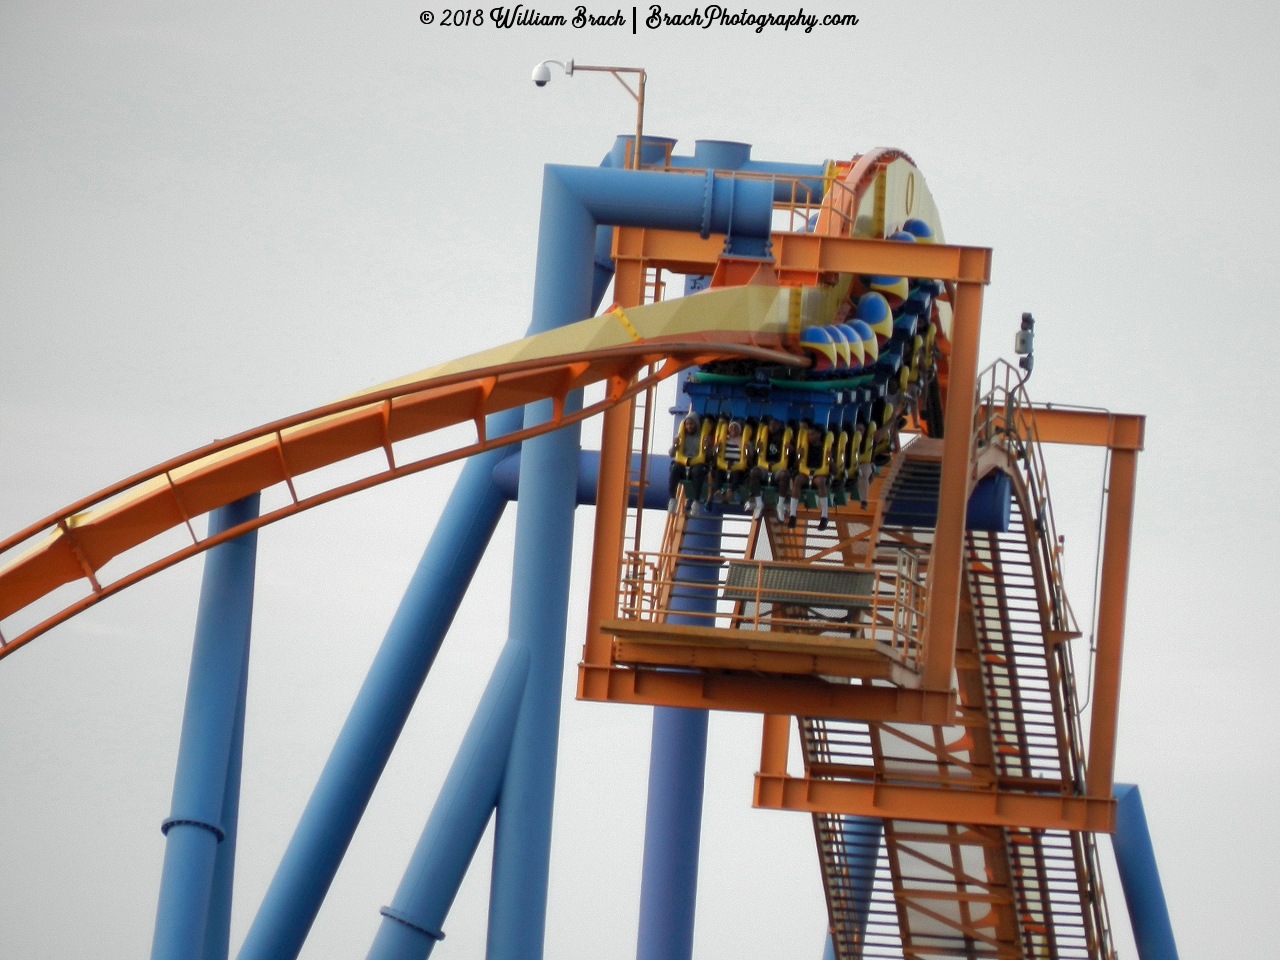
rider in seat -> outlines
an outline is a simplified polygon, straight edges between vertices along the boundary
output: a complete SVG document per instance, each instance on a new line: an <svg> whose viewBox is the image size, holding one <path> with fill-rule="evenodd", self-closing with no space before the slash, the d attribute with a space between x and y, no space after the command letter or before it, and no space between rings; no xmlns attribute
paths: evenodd
<svg viewBox="0 0 1280 960"><path fill-rule="evenodd" d="M733 501L735 493L744 481L754 455L754 446L741 420L721 418L716 428L714 465L711 470L711 489L718 492L723 501Z"/></svg>
<svg viewBox="0 0 1280 960"><path fill-rule="evenodd" d="M787 522L788 527L795 527L799 498L811 483L817 493L820 510L819 530L824 530L828 527L829 483L831 450L836 436L830 431L824 431L816 425L802 422L800 437L797 444L797 475L792 485L789 516Z"/></svg>
<svg viewBox="0 0 1280 960"><path fill-rule="evenodd" d="M677 492L681 483L687 482L693 491L686 499L686 512L697 498L708 472L707 459L711 439L710 422L704 425L697 413L690 411L680 423L670 454L672 458L669 476L669 497L668 512L674 514L677 510Z"/></svg>
<svg viewBox="0 0 1280 960"><path fill-rule="evenodd" d="M779 522L784 521L784 502L790 491L790 469L792 456L792 429L775 416L761 422L757 431L756 442L756 465L750 472L749 479L754 500L753 518L757 519L761 516L764 506L763 486L775 485L778 495Z"/></svg>

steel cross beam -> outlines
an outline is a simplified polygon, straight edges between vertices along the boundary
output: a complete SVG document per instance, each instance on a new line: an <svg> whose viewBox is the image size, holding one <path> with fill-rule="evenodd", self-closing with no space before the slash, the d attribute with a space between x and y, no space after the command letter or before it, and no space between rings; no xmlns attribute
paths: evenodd
<svg viewBox="0 0 1280 960"><path fill-rule="evenodd" d="M953 788L860 780L836 780L813 777L790 777L786 769L791 717L766 714L763 727L761 770L755 777L754 807L877 817L885 819L1065 830L1112 831L1115 827L1116 800L1109 795L1081 796L996 789Z"/></svg>
<svg viewBox="0 0 1280 960"><path fill-rule="evenodd" d="M990 280L991 252L989 248L942 244L908 243L885 240L777 232L772 234L773 269L783 282L814 283L819 275L845 273L899 276L986 285ZM726 234L711 234L705 239L693 232L635 227L617 227L615 231L612 253L617 269L615 283L630 284L637 272L642 283L644 266L659 267L679 273L712 275L725 247Z"/></svg>

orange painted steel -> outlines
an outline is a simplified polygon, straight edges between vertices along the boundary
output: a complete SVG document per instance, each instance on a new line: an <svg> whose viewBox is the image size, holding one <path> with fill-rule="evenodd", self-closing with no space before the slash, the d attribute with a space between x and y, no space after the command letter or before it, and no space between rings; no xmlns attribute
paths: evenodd
<svg viewBox="0 0 1280 960"><path fill-rule="evenodd" d="M1103 553L1101 566L1096 643L1097 647L1089 739L1090 743L1086 781L1087 792L1092 795L1110 795L1113 788L1115 745L1119 700L1124 621L1136 475L1136 451L1112 449L1108 477L1108 488Z"/></svg>
<svg viewBox="0 0 1280 960"><path fill-rule="evenodd" d="M1040 443L1044 443L1101 447L1116 451L1140 452L1144 449L1145 429L1145 417L1141 415L1119 414L1106 411L1046 405L1034 405L1028 409L1022 423L1023 429L1029 431L1033 421L1036 435Z"/></svg>
<svg viewBox="0 0 1280 960"><path fill-rule="evenodd" d="M707 644L708 637L692 636L692 643L676 643L671 634L665 632L652 639L642 636L629 637L626 626L616 629L613 661L623 665L640 664L706 670L728 670L766 673L772 675L814 675L895 680L901 676L894 671L892 661L875 651L841 651L839 655L827 655L813 651L763 648L750 640L730 635L713 639L727 645L722 648Z"/></svg>
<svg viewBox="0 0 1280 960"><path fill-rule="evenodd" d="M595 519L595 533L587 616L587 623L599 623L613 616L617 605L618 575L622 557L627 503L631 420L630 402L613 407L604 416L603 421ZM594 663L608 662L610 658L610 638L601 631L588 629L582 655L583 661Z"/></svg>
<svg viewBox="0 0 1280 960"><path fill-rule="evenodd" d="M621 584L623 595L618 604L619 619L602 622L601 631L651 643L735 647L744 650L789 649L832 658L846 654L860 658L869 651L889 664L914 667L919 647L918 628L924 617L922 590L913 565L894 570L880 569L866 571L869 581L854 595L766 586L767 572L780 565L757 560L677 553L628 551ZM730 590L751 609L732 613L673 611L670 604L676 586L675 569L685 562L701 565L719 565L725 572L750 573L752 582L731 585L723 578L715 585L722 591ZM790 608L860 609L868 619L851 620L801 613ZM679 612L682 618L702 621L697 626L680 626L666 622L672 612ZM904 685L918 686L912 670L902 670L898 681ZM766 604L783 606L763 614ZM838 675L863 676L836 670Z"/></svg>
<svg viewBox="0 0 1280 960"><path fill-rule="evenodd" d="M1143 444L1145 418L1099 410L1016 404L1016 398L1005 398L993 387L994 404L989 400L971 417L984 446L982 462L998 451L1003 458L1039 476L1043 468L1035 444L1048 442L1104 447L1110 456L1097 636L1098 640L1089 746L1082 785L1071 787L1061 779L995 777L984 780L946 778L937 784L917 784L876 780L875 768L809 763L803 777L790 777L785 770L790 728L774 720L765 724L755 795L756 806L829 814L853 814L885 818L1026 828L1035 830L1112 831L1115 824L1115 802L1111 794L1123 634L1123 620L1137 455ZM1042 605L1045 640L1050 649L1079 632L1054 628L1058 617L1070 615ZM1036 543L1054 540L1050 514L1037 524ZM1049 579L1058 579L1056 555L1051 549L1042 559ZM1031 494L1015 477L1015 491L1025 510L1032 510ZM1047 509L1047 493L1041 486L1034 509ZM1015 395L1026 397L1020 383L1011 384ZM964 606L958 616L972 618L975 613ZM943 496L947 491L945 473L940 484ZM961 490L967 490L967 477L961 476Z"/></svg>
<svg viewBox="0 0 1280 960"><path fill-rule="evenodd" d="M676 671L660 667L625 667L584 663L579 665L578 699L651 706L670 706L754 713L768 713L838 718L852 717L871 722L969 725L974 720L958 708L954 691L930 691L892 686L868 686L826 683L814 677L774 676L718 671Z"/></svg>
<svg viewBox="0 0 1280 960"><path fill-rule="evenodd" d="M795 286L833 283L838 275L886 275L945 281L952 310L951 329L938 342L944 437L920 442L916 459L940 461L936 520L930 540L908 536L926 580L911 578L910 628L898 627L898 594L888 621L879 615L882 573L875 570L869 622L804 613L793 599L864 600L863 594L783 591L783 601L766 595L764 566L804 563L843 550L845 564L855 564L848 542L824 550L778 526L753 523L742 559L710 558L756 570L753 592L729 613L709 612L706 626L668 625L663 604L674 583L684 514L669 517L663 553L643 553L639 547L648 426L638 482L631 480L636 397L684 368L732 357L800 366L790 336L710 331L447 374L362 394L216 442L127 479L50 516L0 544L0 618L7 619L67 584L85 582L89 593L0 645L1 659L73 615L160 570L257 527L369 487L604 414L587 625L578 685L579 699L763 713L761 762L753 784L756 807L986 828L1084 832L1113 831L1117 805L1111 797L1137 457L1144 444L1145 418L1090 409L1029 404L1018 374L980 401L976 396L983 287L991 280L991 251L987 248L847 237L867 189L884 190L888 164L907 155L881 148L829 171L815 231L772 234L773 261L725 257L725 236L629 227L614 229L615 306L632 308L661 287L661 270L712 276L712 286L751 284ZM998 583L1001 602L1008 600L996 538L982 555L965 527L969 493L993 469L1012 474L1019 516L1032 519L1022 546L1033 579L1057 724L1067 696L1073 731L1057 730L1063 770L1041 776L997 765L993 713L981 677L975 571ZM1069 639L1080 636L1062 590L1039 443L1102 446L1109 457L1088 758L1079 750ZM289 503L214 536L199 539L191 521L220 506L283 483ZM813 754L805 730L823 719L867 724L874 765L835 753ZM370 475L300 498L294 480L313 471L381 449L387 464ZM181 525L191 543L105 583L100 573L111 560ZM399 464L394 444L466 423L475 424L476 440ZM551 420L501 437L486 436L485 416L549 398ZM887 777L882 733L937 755L936 771L897 768ZM907 459L904 453L877 482L861 559L874 570L887 486ZM787 772L792 716L801 719L806 766L802 777ZM605 399L566 415L568 393L604 381ZM959 892L915 891L915 898L995 903L998 897L970 893L964 882ZM967 921L957 928L1012 957L1007 929L997 940ZM626 553L628 504L637 489L636 545ZM769 564L752 558L762 528L773 538ZM888 622L894 639L886 645L874 631ZM849 512L833 517L848 527Z"/></svg>
<svg viewBox="0 0 1280 960"><path fill-rule="evenodd" d="M0 645L1 659L59 623L140 580L226 540L314 506L396 478L545 433L597 414L685 367L735 355L796 365L796 357L760 346L716 341L717 334L706 334L702 343L665 339L495 366L392 387L349 398L213 443L110 486L63 509L0 543L0 554L42 537L0 569L0 618L11 616L65 584L85 579L91 592ZM291 503L211 537L197 539L190 520L249 494L283 483L291 490ZM386 451L387 469L299 500L292 482L302 474L375 450ZM104 585L96 574L112 559L166 531L184 525L193 542ZM396 464L392 444L468 421L476 425L476 442L406 464ZM485 436L484 416L543 399L553 400L553 417L546 423L497 438ZM569 416L563 413L567 393L603 379L610 383L605 399ZM663 363L652 377L632 384L637 371L649 363Z"/></svg>
<svg viewBox="0 0 1280 960"><path fill-rule="evenodd" d="M847 233L853 223L854 217L866 190L874 184L880 171L890 163L900 159L915 164L906 153L897 148L874 148L859 156L833 185L836 189L830 190L816 225L817 232L841 235Z"/></svg>
<svg viewBox="0 0 1280 960"><path fill-rule="evenodd" d="M1062 781L1001 778L971 786L958 779L942 786L876 782L874 768L812 764L802 777L789 776L787 769L790 729L790 716L766 716L763 728L760 769L755 778L754 805L763 808L870 816L884 819L1111 832L1115 825L1115 799L1108 794L1064 795ZM837 780L825 778L834 775L845 778Z"/></svg>
<svg viewBox="0 0 1280 960"><path fill-rule="evenodd" d="M791 272L878 274L964 283L989 284L992 252L989 248L943 244L907 243L885 240L828 236L806 233L773 233L772 237L773 269L781 279ZM638 262L680 273L713 274L724 248L724 235L712 234L705 240L695 233L635 227L616 227L612 252L620 267Z"/></svg>
<svg viewBox="0 0 1280 960"><path fill-rule="evenodd" d="M587 617L587 623L597 623L613 614L616 606L617 578L624 546L626 510L628 504L631 438L635 401L631 398L607 410L602 419L601 452L598 471L594 538ZM644 299L645 264L615 264L614 306L624 310L641 304ZM609 661L609 639L598 631L588 629L582 659L591 662ZM637 506L643 503L643 488L637 490ZM645 468L647 458L642 458L641 470Z"/></svg>
<svg viewBox="0 0 1280 960"><path fill-rule="evenodd" d="M1028 794L996 790L941 789L937 787L796 778L757 773L754 803L759 808L855 815L900 820L1075 831L1110 832L1115 828L1115 798Z"/></svg>
<svg viewBox="0 0 1280 960"><path fill-rule="evenodd" d="M960 389L958 385L976 383L981 311L982 285L964 281L957 286L951 337L952 350L949 365L950 383L958 389L950 390L945 405L942 465L933 548L930 561L924 651L923 686L927 689L950 689L955 660L956 632L964 570L963 557L966 511L970 492L969 477L973 447L974 391L970 388Z"/></svg>
<svg viewBox="0 0 1280 960"><path fill-rule="evenodd" d="M1033 404L1018 411L1020 429L1029 435L1033 430L1040 443L1098 447L1111 450L1141 452L1145 442L1145 416L1087 408L1066 407L1052 404ZM910 420L903 433L918 432L918 425Z"/></svg>

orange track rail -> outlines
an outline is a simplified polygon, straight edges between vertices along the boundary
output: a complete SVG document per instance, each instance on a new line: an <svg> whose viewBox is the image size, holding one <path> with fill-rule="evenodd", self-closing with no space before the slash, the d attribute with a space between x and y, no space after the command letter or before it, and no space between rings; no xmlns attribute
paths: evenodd
<svg viewBox="0 0 1280 960"><path fill-rule="evenodd" d="M0 569L0 619L14 615L66 584L86 580L90 591L7 641L0 636L0 659L100 600L180 561L251 530L368 487L558 429L596 415L685 368L732 355L802 366L804 359L775 349L777 338L760 335L743 345L741 333L706 334L697 341L656 339L628 345L493 366L400 385L348 398L215 442L126 479L66 507L0 543L0 556L14 554ZM282 483L288 486L292 502L214 536L198 538L190 521L212 510ZM386 452L386 469L299 499L294 478L380 448ZM192 543L103 584L96 575L109 561L167 531L185 525ZM475 442L406 463L397 463L392 444L470 421L478 433ZM486 436L485 416L548 398L553 404L549 420L500 437ZM604 399L567 415L564 410L567 394L602 380L608 384ZM632 383L643 366L661 363L657 371ZM21 554L14 549L30 542Z"/></svg>

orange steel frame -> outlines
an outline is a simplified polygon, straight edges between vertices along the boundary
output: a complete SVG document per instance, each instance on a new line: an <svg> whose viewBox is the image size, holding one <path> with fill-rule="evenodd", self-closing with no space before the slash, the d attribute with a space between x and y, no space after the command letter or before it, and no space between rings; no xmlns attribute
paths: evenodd
<svg viewBox="0 0 1280 960"><path fill-rule="evenodd" d="M967 506L982 291L990 276L991 251L986 248L774 233L772 271L781 284L802 284L836 273L877 274L942 280L954 285L948 381L966 387L947 391L942 466L942 487L930 579L921 689L897 692L889 717L885 713L888 699L866 687L852 687L836 696L823 694L820 681L792 686L798 697L785 712L813 716L812 705L839 703L843 718L950 723L958 713L951 681L963 570L964 515ZM754 692L729 703L711 700L693 684L674 682L651 667L620 668L612 664L612 637L600 627L614 616L621 565L626 508L625 473L630 461L630 408L623 404L605 414L587 631L577 693L581 699L654 703L639 691L663 689L663 705L758 711L756 693L778 681L732 684L738 690ZM615 300L623 308L640 303L646 269L655 267L691 274L713 275L721 260L724 236L699 237L685 232L636 228L616 228L613 249L616 263ZM630 675L619 682L611 675L622 668Z"/></svg>
<svg viewBox="0 0 1280 960"><path fill-rule="evenodd" d="M788 776L787 763L791 716L780 714L766 715L763 722L761 764L756 777L754 803L757 807L861 815L895 819L1111 832L1115 825L1115 801L1112 795L1123 639L1124 616L1138 451L1143 449L1145 417L1045 406L1032 410L1039 442L1107 447L1110 456L1096 638L1096 655L1084 795L1064 795L1061 782L1009 784L1009 788L983 791ZM1028 793L1029 789L1056 790L1056 793Z"/></svg>
<svg viewBox="0 0 1280 960"><path fill-rule="evenodd" d="M631 416L628 403L605 413L586 639L579 669L578 695L580 699L765 713L761 766L756 778L755 804L761 807L865 815L896 819L1108 831L1114 828L1113 772L1136 456L1142 447L1145 418L1044 405L1032 410L1039 442L1106 447L1111 452L1085 795L1036 794L1014 789L980 792L791 777L786 771L790 716L834 716L865 721L964 725L968 722L951 687L962 596L965 513L972 481L971 464L982 290L990 278L991 251L986 248L921 244L810 235L773 234L773 279L784 285L814 283L842 272L941 279L952 285L953 320L945 374L944 436L938 514L929 573L929 595L920 689L830 684L808 677L769 677L713 672L678 673L649 666L619 667L613 663L613 635L602 627L615 616L623 547ZM614 230L615 301L624 308L642 302L646 272L650 267L710 276L720 263L724 237L625 227Z"/></svg>

